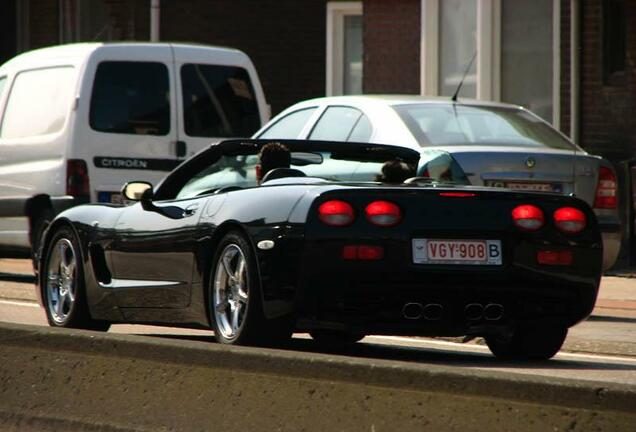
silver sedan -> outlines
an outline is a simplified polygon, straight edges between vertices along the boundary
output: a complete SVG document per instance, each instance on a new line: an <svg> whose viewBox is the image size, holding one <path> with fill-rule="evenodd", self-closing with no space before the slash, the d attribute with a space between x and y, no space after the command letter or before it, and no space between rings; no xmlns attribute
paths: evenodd
<svg viewBox="0 0 636 432"><path fill-rule="evenodd" d="M254 138L275 139L305 139L393 144L418 148L436 148L451 153L463 168L472 184L515 189L574 194L588 202L594 209L602 231L604 246L604 269L610 268L615 263L620 249L621 227L618 214L616 174L610 163L599 156L590 155L539 117L520 106L472 100L462 100L454 103L448 98L436 98L398 95L394 96L348 96L319 98L298 103L281 112L255 134Z"/></svg>

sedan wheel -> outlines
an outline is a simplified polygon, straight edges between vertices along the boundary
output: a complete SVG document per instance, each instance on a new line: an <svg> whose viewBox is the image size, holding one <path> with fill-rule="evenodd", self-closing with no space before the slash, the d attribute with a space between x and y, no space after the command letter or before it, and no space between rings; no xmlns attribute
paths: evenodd
<svg viewBox="0 0 636 432"><path fill-rule="evenodd" d="M567 336L568 332L567 327L537 327L518 327L509 339L503 339L498 336L487 336L485 339L488 346L492 353L498 358L505 359L528 360L547 360L553 357L561 348Z"/></svg>

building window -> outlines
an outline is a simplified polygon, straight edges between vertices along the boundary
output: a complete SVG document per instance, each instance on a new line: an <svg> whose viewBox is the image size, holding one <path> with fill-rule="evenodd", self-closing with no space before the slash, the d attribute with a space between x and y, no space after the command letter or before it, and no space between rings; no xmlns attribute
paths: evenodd
<svg viewBox="0 0 636 432"><path fill-rule="evenodd" d="M605 0L603 3L603 53L604 85L623 85L625 82L625 73L626 41L625 2L622 0Z"/></svg>
<svg viewBox="0 0 636 432"><path fill-rule="evenodd" d="M501 101L522 105L548 121L553 120L553 0L518 0L514 2L502 2L501 21Z"/></svg>
<svg viewBox="0 0 636 432"><path fill-rule="evenodd" d="M327 6L327 23L326 92L327 96L335 95L362 94L363 63L362 2L330 2Z"/></svg>
<svg viewBox="0 0 636 432"><path fill-rule="evenodd" d="M454 95L477 49L476 33L477 29L477 1L452 0L439 1L439 95L448 96ZM475 98L477 94L477 85L476 62L472 63L462 85L460 97Z"/></svg>

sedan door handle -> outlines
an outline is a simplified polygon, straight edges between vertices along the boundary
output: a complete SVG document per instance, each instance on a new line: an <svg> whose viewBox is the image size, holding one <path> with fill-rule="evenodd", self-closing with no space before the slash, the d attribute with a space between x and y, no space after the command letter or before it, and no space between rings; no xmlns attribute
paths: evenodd
<svg viewBox="0 0 636 432"><path fill-rule="evenodd" d="M193 215L197 212L199 205L197 204L193 204L189 206L184 210L184 217L194 216Z"/></svg>

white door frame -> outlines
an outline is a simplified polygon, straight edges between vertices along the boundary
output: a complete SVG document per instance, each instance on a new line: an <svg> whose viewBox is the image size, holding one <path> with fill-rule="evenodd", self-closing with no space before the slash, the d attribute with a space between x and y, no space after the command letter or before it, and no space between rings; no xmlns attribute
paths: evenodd
<svg viewBox="0 0 636 432"><path fill-rule="evenodd" d="M326 88L325 92L326 96L343 95L343 75L344 67L343 63L344 47L344 20L345 16L356 15L362 15L363 11L362 1L327 2L326 31Z"/></svg>

